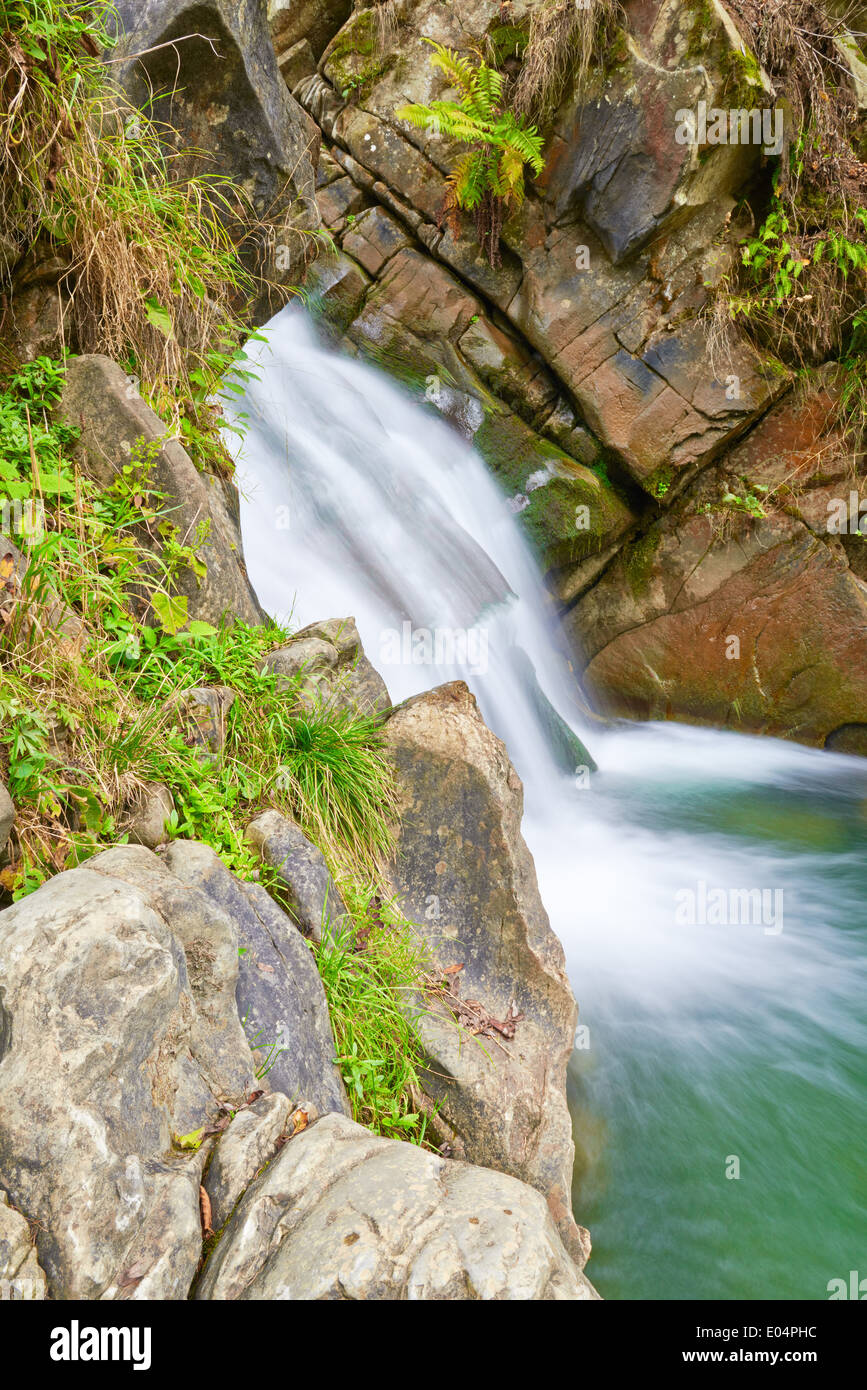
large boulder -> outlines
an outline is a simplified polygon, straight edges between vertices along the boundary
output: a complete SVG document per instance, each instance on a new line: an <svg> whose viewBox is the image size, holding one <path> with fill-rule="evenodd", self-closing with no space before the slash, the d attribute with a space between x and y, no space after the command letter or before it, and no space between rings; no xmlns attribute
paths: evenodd
<svg viewBox="0 0 867 1390"><path fill-rule="evenodd" d="M232 923L237 938L239 958L235 1000L261 1078L294 1101L306 1099L322 1114L333 1111L351 1113L342 1080L334 1061L336 1049L323 987L310 948L295 925L260 885L238 880L208 846L181 840L172 842L165 855L165 864L179 880L203 893Z"/></svg>
<svg viewBox="0 0 867 1390"><path fill-rule="evenodd" d="M809 744L867 754L867 586L864 565L867 543L859 532L860 516L867 518L867 478L852 475L849 453L833 426L834 391L824 389L804 398L784 400L718 467L705 473L675 508L619 553L597 584L570 609L565 620L583 664L585 689L602 711L639 718L673 718L789 737Z"/></svg>
<svg viewBox="0 0 867 1390"><path fill-rule="evenodd" d="M310 231L319 226L314 196L314 172L319 140L316 128L291 96L279 70L266 19L264 0L239 6L234 0L117 0L121 38L114 57L127 59L114 69L133 103L149 110L157 121L177 132L177 142L184 155L175 165L178 174L217 174L246 191L260 224L260 236L244 238L246 249L255 248L251 265L272 283L295 284L306 258ZM259 318L271 316L268 293L263 294ZM244 206L238 206L239 219L246 220Z"/></svg>
<svg viewBox="0 0 867 1390"><path fill-rule="evenodd" d="M254 1082L254 1062L234 1005L239 950L233 924L211 899L175 878L150 850L132 847L102 853L82 868L61 874L0 914L0 957L3 985L0 1012L0 1180L12 1203L37 1223L37 1251L54 1298L186 1298L200 1255L199 1187L207 1146L197 1151L177 1147L177 1141L220 1117L222 1105L241 1106Z"/></svg>
<svg viewBox="0 0 867 1390"><path fill-rule="evenodd" d="M411 1145L377 1137L343 1116L331 1115L310 1126L290 1140L246 1192L230 1218L197 1286L196 1299L303 1300L464 1300L579 1300L599 1297L565 1252L542 1196L512 1177L438 1157Z"/></svg>
<svg viewBox="0 0 867 1390"><path fill-rule="evenodd" d="M263 615L246 575L240 533L219 480L198 471L177 438L170 437L164 424L139 394L136 383L105 355L85 355L69 360L60 410L65 421L81 430L80 451L89 474L104 486L111 484L132 460L150 461L152 486L164 495L167 519L202 559L207 569L202 577L185 567L177 579L177 591L187 599L189 617L219 624L234 617L255 625ZM149 532L141 537L147 544Z"/></svg>
<svg viewBox="0 0 867 1390"><path fill-rule="evenodd" d="M566 1068L573 1046L578 1011L565 973L563 949L550 927L539 893L533 861L521 834L523 788L501 741L487 728L465 683L457 681L405 702L393 712L385 727L396 773L402 823L390 877L403 912L420 930L435 965L462 1000L475 1000L482 1037L472 1037L457 1022L449 991L443 989L439 1004L427 1001L418 1023L430 1065L423 1082L455 1154L516 1176L542 1192L570 1252L583 1263L590 1249L585 1232L576 1227L571 1212L571 1182L574 1151L565 1091Z"/></svg>

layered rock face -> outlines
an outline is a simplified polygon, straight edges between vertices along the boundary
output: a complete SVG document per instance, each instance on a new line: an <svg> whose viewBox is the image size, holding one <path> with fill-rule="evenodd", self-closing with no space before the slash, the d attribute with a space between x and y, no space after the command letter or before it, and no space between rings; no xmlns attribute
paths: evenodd
<svg viewBox="0 0 867 1390"><path fill-rule="evenodd" d="M830 497L867 496L864 475L819 421L807 444L786 368L741 339L720 348L710 329L709 294L732 263L738 239L749 229L738 200L771 177L776 93L725 6L674 0L627 0L603 69L567 89L548 133L545 170L503 230L502 265L493 270L477 245L469 219L443 219L444 179L460 148L394 117L401 105L452 96L430 59L430 39L465 53L483 47L505 22L499 4L460 0L447 6L423 1L386 7L358 7L344 20L339 6L316 6L317 41L303 63L296 54L285 75L323 135L316 201L341 250L312 267L308 289L335 337L405 379L474 441L499 477L538 554L592 699L603 712L728 724L832 746L861 747L867 708L863 663L849 659L862 627L864 561L859 541L837 540L816 512ZM701 104L747 117L743 138L700 146L682 138L682 118ZM700 570L692 589L665 587L650 604L634 599L634 579L652 553L664 572L674 545L682 574ZM782 449L810 453L816 466L799 472L798 502L777 491L788 479L779 443L790 421L793 436ZM739 639L741 652L719 671L708 635L714 622ZM820 617L802 634L803 600L816 583ZM525 30L533 3L512 3L506 21ZM604 631L595 614L615 607L624 624ZM772 601L774 622L761 638L754 619ZM750 113L765 111L770 144L752 128ZM764 477L762 506L741 505ZM755 427L778 401L765 433ZM758 569L746 556L770 556Z"/></svg>

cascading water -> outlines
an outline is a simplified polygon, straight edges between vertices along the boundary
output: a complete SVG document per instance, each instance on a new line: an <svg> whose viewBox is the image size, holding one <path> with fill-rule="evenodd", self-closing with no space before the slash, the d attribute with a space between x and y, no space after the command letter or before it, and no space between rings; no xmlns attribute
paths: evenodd
<svg viewBox="0 0 867 1390"><path fill-rule="evenodd" d="M594 1236L589 1273L603 1296L619 1298L828 1298L827 1283L867 1264L865 1015L867 764L774 741L671 725L586 727L557 644L542 581L507 503L471 448L375 369L320 347L302 311L289 307L250 353L258 374L232 411L246 414L244 442L234 439L242 491L242 528L249 575L266 610L297 625L351 613L395 701L449 679L466 678L525 781L525 835L535 857L543 899L566 952L583 1024L569 1074L576 1136L576 1214ZM562 737L555 738L538 689L590 746L600 773L564 767Z"/></svg>

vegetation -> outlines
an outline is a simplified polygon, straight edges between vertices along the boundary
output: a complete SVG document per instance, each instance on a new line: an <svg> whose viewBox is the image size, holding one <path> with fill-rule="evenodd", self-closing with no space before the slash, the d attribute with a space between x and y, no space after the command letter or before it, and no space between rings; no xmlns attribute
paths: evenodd
<svg viewBox="0 0 867 1390"><path fill-rule="evenodd" d="M601 56L608 46L620 7L616 0L541 0L530 12L529 30L521 68L516 81L513 100L515 109L544 127L552 120L570 81L579 92L586 82L592 60Z"/></svg>
<svg viewBox="0 0 867 1390"><path fill-rule="evenodd" d="M216 176L174 181L160 128L115 91L100 54L115 42L109 30L114 9L107 3L62 3L58 0L0 0L0 291L7 289L25 256L57 255L66 266L64 287L70 294L68 320L71 339L81 351L103 351L139 377L154 407L182 433L201 463L227 462L208 401L237 357L244 336L243 309L254 287L228 229L251 213L237 187Z"/></svg>
<svg viewBox="0 0 867 1390"><path fill-rule="evenodd" d="M354 1119L386 1137L423 1141L428 1117L413 1107L421 1084L423 1056L415 1022L423 1006L418 983L429 967L423 947L393 902L382 898L372 885L350 888L346 898L356 929L332 934L326 929L316 955L337 1044L337 1062L346 1084Z"/></svg>
<svg viewBox="0 0 867 1390"><path fill-rule="evenodd" d="M275 881L244 841L244 827L261 808L272 807L295 817L327 857L354 924L316 951L331 1011L341 1067L357 1118L379 1133L422 1143L426 1125L411 1101L422 1058L411 1003L418 995L424 957L412 929L378 889L383 857L391 850L396 799L377 721L323 708L312 714L293 713L293 690L278 689L278 677L261 670L265 654L289 635L274 624L217 629L175 611L174 578L196 556L175 537L159 561L144 543L150 533L173 539L167 500L150 486L148 458L133 458L111 486L101 490L78 471L71 454L76 432L52 419L63 381L63 364L42 359L16 372L0 393L0 446L6 495L20 498L37 491L44 525L30 537L24 575L8 560L0 564L0 773L17 807L9 864L0 871L0 895L19 900L55 873L80 864L106 847L126 842L128 819L148 783L167 786L176 807L166 822L166 838L189 837L209 844L240 877L261 877L279 897ZM228 684L237 696L227 716L224 747L216 754L200 746L186 711L184 692L200 684ZM280 1045L255 1037L261 1075L274 1063Z"/></svg>
<svg viewBox="0 0 867 1390"><path fill-rule="evenodd" d="M731 320L741 324L761 348L769 348L790 366L808 370L832 358L843 362L844 375L840 414L856 450L863 446L867 425L867 171L852 145L857 112L832 39L837 25L814 0L796 0L775 9L757 5L754 0L737 0L735 8L753 36L756 53L791 113L787 120L787 146L773 177L769 204L760 223L742 244L740 270L725 283L719 309Z"/></svg>
<svg viewBox="0 0 867 1390"><path fill-rule="evenodd" d="M500 234L506 209L519 208L525 197L525 166L538 175L543 170L542 139L535 127L506 107L504 96L504 75L478 57L475 62L429 40L434 48L431 64L441 69L460 94L458 101L434 101L430 105L408 104L395 111L398 118L473 147L457 161L449 176L445 215L457 208L473 213L479 241L493 268L500 264Z"/></svg>

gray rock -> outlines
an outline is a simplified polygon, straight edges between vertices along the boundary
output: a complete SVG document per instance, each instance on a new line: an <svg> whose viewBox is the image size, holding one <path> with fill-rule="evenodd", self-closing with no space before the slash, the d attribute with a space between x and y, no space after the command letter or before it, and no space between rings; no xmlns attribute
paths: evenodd
<svg viewBox="0 0 867 1390"><path fill-rule="evenodd" d="M207 572L201 580L190 570L184 570L177 581L178 592L187 599L189 617L217 624L236 617L253 625L261 620L261 610L250 586L243 563L240 533L233 521L220 482L199 472L177 439L168 438L165 425L140 396L135 384L116 363L102 355L86 355L69 360L60 414L70 424L81 429L80 449L87 470L100 484L108 486L131 460L134 450L145 448L153 459L151 475L153 486L166 496L171 521L207 564ZM209 534L200 545L193 542L202 523L207 525Z"/></svg>
<svg viewBox="0 0 867 1390"><path fill-rule="evenodd" d="M513 1036L506 1040L495 1032L483 1041L458 1027L450 1010L425 1007L417 1024L431 1063L424 1088L438 1104L455 1155L512 1174L542 1191L571 1255L584 1263L590 1239L572 1220L571 1185L574 1150L566 1094L566 1067L573 1048L577 1010L566 974L563 949L550 927L539 893L533 861L521 834L522 785L500 740L487 728L465 683L455 682L409 700L392 713L385 727L396 771L402 821L390 878L403 913L417 925L438 968L463 964L456 981L462 998L478 1001L500 1023L519 1013Z"/></svg>
<svg viewBox="0 0 867 1390"><path fill-rule="evenodd" d="M259 1084L273 1087L296 1102L302 1097L314 1103L319 1113L334 1111L350 1113L341 1077L333 1062L336 1050L324 990L309 947L292 922L260 886L239 881L208 846L181 840L171 843L164 860L176 877L201 891L231 920L238 942L238 974L235 992L237 1013L243 1024L259 1070L269 1067Z"/></svg>
<svg viewBox="0 0 867 1390"><path fill-rule="evenodd" d="M174 809L173 798L167 787L161 784L148 784L143 789L139 798L131 808L126 829L130 843L140 845L153 850L166 841L166 822Z"/></svg>
<svg viewBox="0 0 867 1390"><path fill-rule="evenodd" d="M192 6L188 0L122 0L116 5L124 34L113 57L129 57L113 70L134 104L148 109L157 121L178 132L182 158L172 149L172 171L178 179L193 174L221 175L250 194L256 215L262 219L261 232L245 237L245 253L251 268L275 284L298 284L309 247L309 230L319 227L313 192L314 169L319 147L319 132L289 92L279 70L266 19L264 3L238 4L236 0L203 0ZM253 313L261 323L279 306L265 289Z"/></svg>
<svg viewBox="0 0 867 1390"><path fill-rule="evenodd" d="M241 1199L207 1265L195 1295L197 1299L312 1300L445 1300L587 1300L599 1297L567 1255L540 1193L511 1177L442 1158L405 1143L380 1138L340 1115L327 1116L290 1140Z"/></svg>
<svg viewBox="0 0 867 1390"><path fill-rule="evenodd" d="M336 935L351 926L351 919L338 889L329 872L323 855L305 836L298 825L276 811L267 811L248 825L245 837L259 852L265 863L275 869L285 889L290 909L300 929L318 942L326 935Z"/></svg>
<svg viewBox="0 0 867 1390"><path fill-rule="evenodd" d="M226 718L236 698L235 692L226 686L196 687L186 692L184 699L184 708L192 727L192 736L202 748L213 754L221 753L226 739Z"/></svg>
<svg viewBox="0 0 867 1390"><path fill-rule="evenodd" d="M263 668L279 674L283 688L290 689L295 682L300 682L295 699L299 707L310 712L323 707L333 710L345 710L362 715L371 715L392 707L384 681L366 657L353 617L311 624L295 635L289 644L268 654Z"/></svg>
<svg viewBox="0 0 867 1390"><path fill-rule="evenodd" d="M186 1298L202 1250L198 1192L207 1144L195 1154L173 1146L173 1137L186 1135L220 1115L220 1103L239 1105L253 1079L253 1060L233 1004L239 957L230 922L207 897L177 880L153 854L137 846L98 855L85 867L57 875L28 897L0 913L0 959L4 962L0 1017L0 1173L11 1202L38 1223L37 1250L53 1299Z"/></svg>
<svg viewBox="0 0 867 1390"><path fill-rule="evenodd" d="M278 54L278 65L282 76L290 92L303 79L312 75L316 69L316 59L309 43L306 39L301 39L283 52Z"/></svg>
<svg viewBox="0 0 867 1390"><path fill-rule="evenodd" d="M216 1146L203 1182L211 1202L212 1229L216 1232L220 1231L247 1187L256 1177L265 1164L273 1158L289 1123L292 1106L286 1095L277 1093L261 1097L250 1106L238 1112Z"/></svg>
<svg viewBox="0 0 867 1390"><path fill-rule="evenodd" d="M278 53L306 37L318 60L332 37L348 19L352 9L351 0L268 0L267 14L272 40Z"/></svg>
<svg viewBox="0 0 867 1390"><path fill-rule="evenodd" d="M15 807L4 784L0 781L0 857L4 853L12 827L16 817Z"/></svg>
<svg viewBox="0 0 867 1390"><path fill-rule="evenodd" d="M0 1190L0 1300L43 1300L46 1295L46 1278L39 1265L29 1226L24 1217L9 1206L7 1194Z"/></svg>

